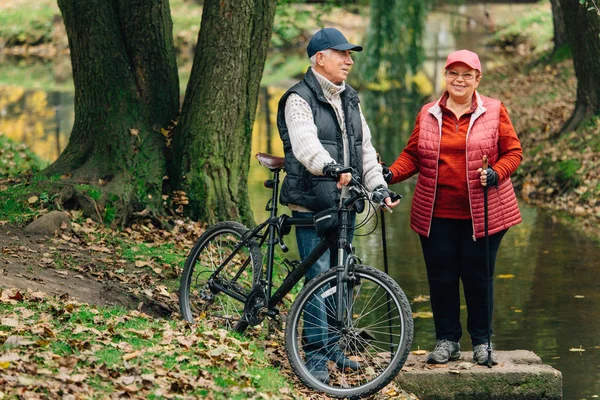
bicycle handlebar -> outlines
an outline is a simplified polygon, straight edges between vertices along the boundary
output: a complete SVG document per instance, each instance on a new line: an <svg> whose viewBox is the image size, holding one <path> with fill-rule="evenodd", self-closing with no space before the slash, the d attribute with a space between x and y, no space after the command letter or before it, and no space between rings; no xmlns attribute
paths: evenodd
<svg viewBox="0 0 600 400"><path fill-rule="evenodd" d="M385 202L386 195L384 198L384 193L377 191L368 191L353 175L350 183L350 191L352 194L350 197L344 200L344 206L349 207L357 201L362 199L377 203L379 207L383 207L391 213L393 212L389 206ZM402 199L402 196L388 189L386 189L392 202Z"/></svg>

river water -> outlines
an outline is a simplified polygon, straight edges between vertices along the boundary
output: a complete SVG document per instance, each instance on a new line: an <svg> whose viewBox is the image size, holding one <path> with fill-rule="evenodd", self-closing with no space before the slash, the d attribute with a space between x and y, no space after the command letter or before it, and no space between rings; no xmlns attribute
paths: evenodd
<svg viewBox="0 0 600 400"><path fill-rule="evenodd" d="M556 222L552 215L522 203L523 223L510 229L503 241L497 262L494 317L494 340L497 350L525 349L533 351L549 364L562 372L564 399L593 399L600 395L600 245L567 226ZM41 62L4 58L0 64L0 132L16 141L25 143L38 155L49 162L56 159L66 145L73 122L74 93L68 60ZM395 185L394 189L404 196L400 206L386 218L390 273L399 283L407 295L416 314L413 349L431 349L435 343L433 320L427 315L431 311L428 301L421 301L428 293L427 279L418 236L409 227L409 213L414 181ZM421 97L390 91L384 93L362 91L362 105L374 136L374 143L389 164L397 156L411 131L415 115L422 102ZM252 154L261 151L282 155L281 143L274 129L277 100L295 80L291 79L278 85L263 88L253 136ZM365 263L383 269L380 225L376 226L373 219L360 233L369 235L356 237L354 245ZM269 174L252 159L249 186L252 207L257 221L266 216L264 209L269 194L262 184ZM437 31L427 33L427 39L446 53L462 42L448 30L442 29L449 21L434 15ZM424 71L430 78L431 90L437 91L440 81L433 78L441 60L429 51ZM466 351L471 349L468 338L464 337L460 344ZM466 313L462 312L463 326L466 326ZM294 254L293 238L289 238L290 246ZM265 113L268 102L270 114Z"/></svg>

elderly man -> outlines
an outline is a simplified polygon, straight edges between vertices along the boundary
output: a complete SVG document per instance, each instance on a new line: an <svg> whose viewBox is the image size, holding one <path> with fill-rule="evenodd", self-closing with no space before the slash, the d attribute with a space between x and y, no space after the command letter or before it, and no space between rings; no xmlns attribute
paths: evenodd
<svg viewBox="0 0 600 400"><path fill-rule="evenodd" d="M395 207L400 201L392 202L371 140L371 135L360 108L357 92L344 82L354 64L350 51L361 51L362 47L348 42L341 32L333 28L325 28L318 31L310 40L307 49L311 64L303 79L284 94L279 103L277 122L280 135L284 145L286 175L281 190L280 201L291 209L294 217L311 217L315 213L338 205L341 198L346 196L352 175L347 173L341 175L337 183L331 179L336 169L351 165L356 178L364 184L368 190L382 190L388 207ZM321 303L312 305L313 309L305 311L303 340L307 367L316 378L326 383L330 380L326 362L333 360L339 368L358 369L360 364L347 358L337 344L336 338L329 334L325 306ZM320 240L313 227L296 227L297 242L300 258L305 259ZM337 263L335 251L328 251L306 274L305 283Z"/></svg>

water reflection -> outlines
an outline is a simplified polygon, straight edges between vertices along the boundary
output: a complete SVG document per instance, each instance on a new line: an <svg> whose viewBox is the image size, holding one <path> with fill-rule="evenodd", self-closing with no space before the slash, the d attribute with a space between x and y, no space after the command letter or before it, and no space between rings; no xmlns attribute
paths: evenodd
<svg viewBox="0 0 600 400"><path fill-rule="evenodd" d="M10 139L27 144L29 148L43 160L51 161L56 159L67 143L73 123L73 95L69 93L55 92L49 92L39 89L26 89L16 86L0 86L0 131Z"/></svg>

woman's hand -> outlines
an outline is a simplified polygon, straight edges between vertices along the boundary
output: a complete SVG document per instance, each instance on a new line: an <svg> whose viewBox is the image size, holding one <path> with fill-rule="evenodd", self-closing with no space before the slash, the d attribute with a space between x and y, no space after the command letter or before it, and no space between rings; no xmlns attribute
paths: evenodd
<svg viewBox="0 0 600 400"><path fill-rule="evenodd" d="M480 175L480 179L481 185L485 187L486 186L488 185L493 186L498 184L498 176L496 172L490 167L486 169L480 168L476 171L481 174Z"/></svg>

